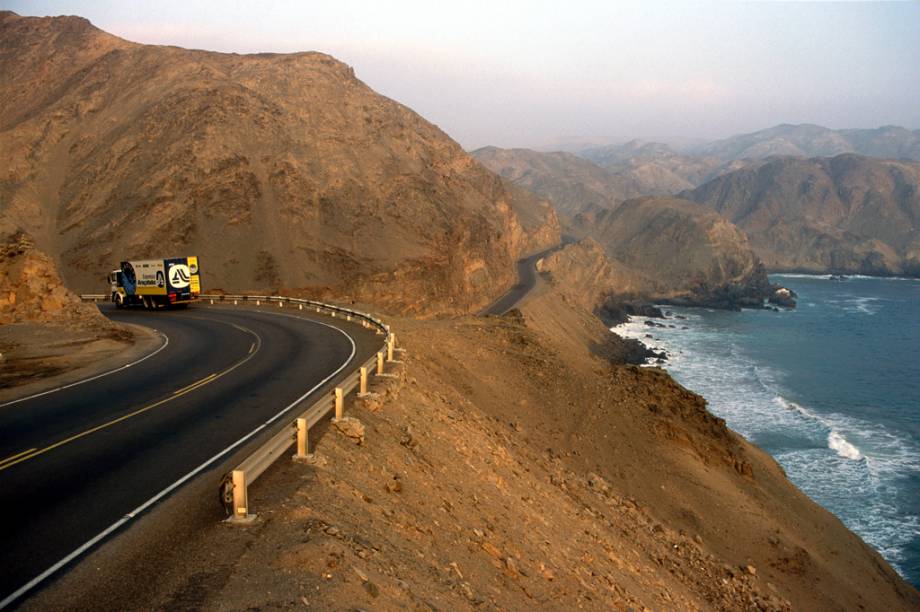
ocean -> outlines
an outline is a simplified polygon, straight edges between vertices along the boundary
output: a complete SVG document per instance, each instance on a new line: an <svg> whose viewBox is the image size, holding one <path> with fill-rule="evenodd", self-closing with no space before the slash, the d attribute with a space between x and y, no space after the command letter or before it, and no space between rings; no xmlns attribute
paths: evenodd
<svg viewBox="0 0 920 612"><path fill-rule="evenodd" d="M799 488L838 517L878 551L913 585L920 587L920 341L920 280L852 277L839 281L826 276L772 275L770 279L794 290L799 294L797 310L779 312L752 310L733 312L696 308L662 307L673 315L663 322L668 328L648 327L641 316L613 330L619 334L638 339L670 356L665 368L686 387L707 398L710 411L726 420L727 424L776 458Z"/></svg>

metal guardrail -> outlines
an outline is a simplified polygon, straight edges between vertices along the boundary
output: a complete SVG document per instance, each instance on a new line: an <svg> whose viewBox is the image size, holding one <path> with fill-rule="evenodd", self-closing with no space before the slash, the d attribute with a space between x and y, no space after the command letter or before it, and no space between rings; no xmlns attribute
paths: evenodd
<svg viewBox="0 0 920 612"><path fill-rule="evenodd" d="M366 328L376 329L377 333L384 336L381 350L340 381L332 393L326 393L304 410L285 427L254 451L235 468L222 478L219 489L220 498L229 516L227 522L233 524L246 524L254 521L255 515L249 512L248 497L248 487L272 465L295 441L297 446L296 453L291 459L305 461L309 459L309 430L335 409L337 419L343 417L345 397L357 388L359 397L366 395L369 376L372 371L376 377L393 376L385 372L385 363L395 363L394 354L396 342L396 337L387 324L369 314L328 303L283 296L231 295L201 294L198 299L212 303L229 303L261 306L263 302L281 307L287 304L296 306L298 310L313 309L318 313L326 313L333 317L341 317L350 322L360 323ZM109 300L106 294L82 294L81 299L95 302Z"/></svg>

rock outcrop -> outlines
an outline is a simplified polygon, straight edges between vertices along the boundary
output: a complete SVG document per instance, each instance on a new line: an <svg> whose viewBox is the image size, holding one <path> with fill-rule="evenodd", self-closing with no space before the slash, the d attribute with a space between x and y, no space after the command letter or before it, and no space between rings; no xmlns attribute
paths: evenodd
<svg viewBox="0 0 920 612"><path fill-rule="evenodd" d="M82 302L79 297L67 289L63 284L53 262L47 255L36 249L34 240L24 232L19 231L0 237L0 325L23 323L39 323L65 326L69 328L107 328L113 326L93 305Z"/></svg>
<svg viewBox="0 0 920 612"><path fill-rule="evenodd" d="M818 272L920 275L920 162L880 160L848 154L835 157L807 159L777 158L758 166L729 173L682 195L708 206L746 231L754 249L770 269Z"/></svg>
<svg viewBox="0 0 920 612"><path fill-rule="evenodd" d="M106 34L79 17L27 18L0 12L0 97L0 136L3 140L0 217L31 232L40 246L58 261L67 284L79 290L98 290L105 272L122 258L194 253L200 256L205 287L228 289L299 289L314 295L373 302L394 310L422 314L470 312L484 305L514 282L514 262L520 254L558 243L559 228L550 205L507 184L476 162L442 131L407 108L370 90L347 65L321 53L236 55L130 43Z"/></svg>
<svg viewBox="0 0 920 612"><path fill-rule="evenodd" d="M734 309L745 307L761 307L775 289L769 282L763 265L751 249L744 232L715 213L689 201L672 198L644 198L624 202L618 209L580 215L576 224L601 245L609 259L617 263L619 272L606 289L617 302L627 297L679 304Z"/></svg>

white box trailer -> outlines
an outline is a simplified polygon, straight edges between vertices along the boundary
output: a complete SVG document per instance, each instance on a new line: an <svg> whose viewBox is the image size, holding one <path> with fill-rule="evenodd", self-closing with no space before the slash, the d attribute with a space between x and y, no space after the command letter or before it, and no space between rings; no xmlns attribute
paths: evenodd
<svg viewBox="0 0 920 612"><path fill-rule="evenodd" d="M108 278L111 289L111 298L118 308L141 304L146 308L165 307L175 305L182 305L197 301L201 291L200 272L198 256L173 258L122 261L119 268L111 273Z"/></svg>

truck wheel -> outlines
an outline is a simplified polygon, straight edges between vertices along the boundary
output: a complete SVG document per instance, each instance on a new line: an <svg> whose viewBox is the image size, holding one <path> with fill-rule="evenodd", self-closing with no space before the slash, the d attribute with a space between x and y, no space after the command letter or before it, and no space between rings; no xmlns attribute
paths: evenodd
<svg viewBox="0 0 920 612"><path fill-rule="evenodd" d="M148 310L152 310L153 308L152 299L148 296L144 296L142 299L144 308Z"/></svg>
<svg viewBox="0 0 920 612"><path fill-rule="evenodd" d="M115 304L116 308L120 309L124 308L124 303L123 298L120 294L116 294L113 296L113 300Z"/></svg>

